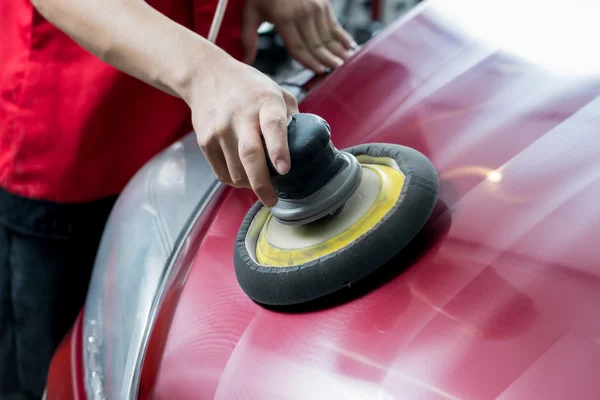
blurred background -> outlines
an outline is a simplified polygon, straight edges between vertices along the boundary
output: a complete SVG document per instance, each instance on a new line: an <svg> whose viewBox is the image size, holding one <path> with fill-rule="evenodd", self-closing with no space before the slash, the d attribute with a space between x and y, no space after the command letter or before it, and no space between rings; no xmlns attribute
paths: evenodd
<svg viewBox="0 0 600 400"><path fill-rule="evenodd" d="M340 22L344 27L354 38L360 46L378 34L382 28L392 23L423 0L332 0L335 9ZM264 23L259 30L260 38L258 55L255 63L255 67L270 76L276 81L298 97L302 97L301 89L297 87L310 78L313 74L307 71L302 72L303 68L296 62L291 59L285 48L281 39L274 30L272 24Z"/></svg>

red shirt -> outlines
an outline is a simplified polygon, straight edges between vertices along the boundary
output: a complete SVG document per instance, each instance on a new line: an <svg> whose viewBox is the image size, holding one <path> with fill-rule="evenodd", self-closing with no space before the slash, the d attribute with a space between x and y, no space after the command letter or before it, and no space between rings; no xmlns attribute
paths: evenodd
<svg viewBox="0 0 600 400"><path fill-rule="evenodd" d="M62 202L86 202L119 193L127 182L146 161L191 129L189 108L185 103L115 69L93 56L48 22L34 9L29 0L1 0L0 5L0 142L0 187L9 192L29 198ZM150 4L167 16L206 37L216 8L217 0L150 0ZM238 59L243 55L240 40L241 18L241 0L230 0L217 43L222 48Z"/></svg>

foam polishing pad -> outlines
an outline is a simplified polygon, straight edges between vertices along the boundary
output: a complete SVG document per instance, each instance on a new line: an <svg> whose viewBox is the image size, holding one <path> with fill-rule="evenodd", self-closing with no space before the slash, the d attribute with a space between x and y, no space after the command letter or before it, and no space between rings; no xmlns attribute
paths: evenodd
<svg viewBox="0 0 600 400"><path fill-rule="evenodd" d="M296 305L313 301L336 292L370 275L408 245L424 226L433 211L438 196L439 180L434 167L428 158L417 150L401 145L376 143L356 146L343 150L358 160L362 174L360 182L350 198L334 212L315 221L300 225L285 224L274 217L270 209L258 202L249 210L237 234L234 252L234 263L237 279L244 292L255 302L271 306Z"/></svg>

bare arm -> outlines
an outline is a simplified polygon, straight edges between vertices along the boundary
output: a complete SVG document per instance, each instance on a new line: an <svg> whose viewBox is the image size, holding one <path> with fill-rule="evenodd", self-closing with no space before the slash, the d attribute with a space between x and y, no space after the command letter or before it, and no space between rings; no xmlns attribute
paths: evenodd
<svg viewBox="0 0 600 400"><path fill-rule="evenodd" d="M99 58L118 69L172 95L185 99L194 76L198 74L211 74L211 64L229 55L199 35L166 17L142 0L32 0L34 7L50 22L87 50Z"/></svg>
<svg viewBox="0 0 600 400"><path fill-rule="evenodd" d="M280 174L289 172L290 159L287 141L287 117L299 111L296 99L267 76L255 69L235 59L199 35L171 20L141 0L31 0L36 9L49 21L94 55L124 72L161 90L183 99L191 107L193 122L199 145L219 179L224 183L252 188L265 205L272 206L277 202L277 195L270 179L266 161L267 155ZM261 14L268 15L284 26L292 21L305 21L308 15L312 15L310 26L304 28L307 42L319 49L326 45L342 55L342 42L351 47L332 18L328 0L259 0L247 2L244 13L253 17L245 25L245 37L248 42L255 41ZM294 46L304 43L294 28L290 43ZM322 59L331 61L331 57L319 50ZM318 24L325 36L315 35ZM262 137L269 153L264 152ZM317 62L312 64L319 70Z"/></svg>

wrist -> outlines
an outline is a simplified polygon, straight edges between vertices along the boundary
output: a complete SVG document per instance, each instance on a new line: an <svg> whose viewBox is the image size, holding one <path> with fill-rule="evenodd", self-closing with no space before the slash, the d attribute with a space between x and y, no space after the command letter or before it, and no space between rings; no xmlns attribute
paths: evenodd
<svg viewBox="0 0 600 400"><path fill-rule="evenodd" d="M188 99L192 88L200 81L212 78L225 60L234 59L224 51L201 36L185 27L170 20L161 27L162 34L155 43L153 56L147 66L151 84L189 103Z"/></svg>
<svg viewBox="0 0 600 400"><path fill-rule="evenodd" d="M236 76L243 71L238 71L238 67L242 64L224 51L205 40L207 46L198 51L199 57L191 57L186 62L181 64L181 70L173 74L171 80L174 84L177 95L185 101L190 107L197 102L202 102L205 97L215 95L215 90L220 86L220 82L228 81L230 76Z"/></svg>
<svg viewBox="0 0 600 400"><path fill-rule="evenodd" d="M231 57L219 48L193 32L182 32L182 35L174 35L173 41L176 45L170 48L165 58L165 62L157 67L154 79L158 85L167 87L172 94L182 99L189 104L193 88L205 81L212 79L224 60Z"/></svg>

